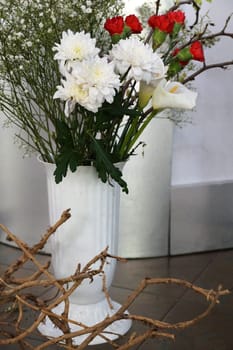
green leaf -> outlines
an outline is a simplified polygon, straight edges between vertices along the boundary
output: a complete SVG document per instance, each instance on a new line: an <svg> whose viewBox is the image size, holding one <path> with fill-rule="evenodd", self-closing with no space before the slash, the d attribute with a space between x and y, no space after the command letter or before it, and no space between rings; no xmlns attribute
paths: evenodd
<svg viewBox="0 0 233 350"><path fill-rule="evenodd" d="M117 119L122 120L124 116L128 115L129 116L133 117L137 115L138 113L137 109L130 109L128 103L125 102L122 95L122 91L115 96L113 103L109 103L105 102L102 107L96 114L96 118L98 123L108 122L112 120Z"/></svg>
<svg viewBox="0 0 233 350"><path fill-rule="evenodd" d="M75 172L78 166L80 165L79 156L78 152L74 149L69 148L65 149L62 149L62 152L55 158L56 168L54 174L55 178L55 182L57 183L61 182L63 178L67 175L68 167L73 172Z"/></svg>
<svg viewBox="0 0 233 350"><path fill-rule="evenodd" d="M69 166L71 171L74 172L75 172L79 164L77 156L77 154L74 150L72 153L71 151L69 162Z"/></svg>
<svg viewBox="0 0 233 350"><path fill-rule="evenodd" d="M68 168L69 160L69 155L68 153L64 153L56 158L55 163L56 161L56 168L54 172L55 180L55 181L57 184L61 182L63 178L64 177L66 176Z"/></svg>
<svg viewBox="0 0 233 350"><path fill-rule="evenodd" d="M71 131L69 127L65 122L65 121L60 120L56 120L55 129L56 127L56 140L57 144L61 147L74 145L73 144L73 140Z"/></svg>
<svg viewBox="0 0 233 350"><path fill-rule="evenodd" d="M57 136L56 138L56 142L58 146L58 153L56 157L55 156L56 169L54 173L56 184L62 181L63 177L65 177L69 167L72 172L76 171L79 164L80 166L79 159L80 159L78 151L77 146L75 147L73 140L72 133L70 128L65 121L57 120L56 125L56 132Z"/></svg>
<svg viewBox="0 0 233 350"><path fill-rule="evenodd" d="M101 180L105 183L109 178L109 176L117 182L122 188L123 192L124 192L128 193L128 189L127 184L122 178L122 173L119 168L116 167L113 163L111 158L109 154L106 153L101 144L101 140L97 140L91 136L91 138L93 142L93 150L96 155L96 159L93 164L95 166L99 176Z"/></svg>

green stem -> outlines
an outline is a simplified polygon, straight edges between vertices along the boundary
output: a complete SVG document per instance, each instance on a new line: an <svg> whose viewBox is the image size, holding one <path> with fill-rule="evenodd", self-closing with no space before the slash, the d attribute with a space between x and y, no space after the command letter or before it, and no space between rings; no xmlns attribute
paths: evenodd
<svg viewBox="0 0 233 350"><path fill-rule="evenodd" d="M125 153L128 154L129 154L131 149L134 145L138 139L141 135L142 133L150 122L155 116L159 111L159 110L157 111L153 111L146 119L138 130L137 132L131 140L126 149L125 148Z"/></svg>
<svg viewBox="0 0 233 350"><path fill-rule="evenodd" d="M120 152L120 158L123 159L125 154L126 157L128 147L128 143L129 144L133 134L135 133L138 125L138 121L140 117L140 116L135 117L133 121L131 124L131 119L130 117L126 125L126 126L123 131L122 139L123 141L120 147L119 154Z"/></svg>

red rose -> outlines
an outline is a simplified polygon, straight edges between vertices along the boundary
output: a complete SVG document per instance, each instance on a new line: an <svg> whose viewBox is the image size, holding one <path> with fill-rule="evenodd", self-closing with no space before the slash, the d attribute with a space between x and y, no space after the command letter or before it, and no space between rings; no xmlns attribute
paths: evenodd
<svg viewBox="0 0 233 350"><path fill-rule="evenodd" d="M205 58L204 59L204 54L202 44L200 41L195 41L197 42L192 43L190 47L190 52L192 55L193 59L199 61L204 62Z"/></svg>
<svg viewBox="0 0 233 350"><path fill-rule="evenodd" d="M166 14L162 15L153 15L149 18L148 22L149 26L153 28L154 29L158 28L159 30L163 32L170 33L173 31L174 23L175 22L170 20L168 15Z"/></svg>
<svg viewBox="0 0 233 350"><path fill-rule="evenodd" d="M107 19L104 25L104 28L111 34L109 35L120 34L123 32L124 26L124 21L122 16L115 16L117 17L109 18Z"/></svg>
<svg viewBox="0 0 233 350"><path fill-rule="evenodd" d="M185 19L185 15L184 12L179 10L180 11L174 11L170 12L167 14L170 21L174 23L184 24Z"/></svg>
<svg viewBox="0 0 233 350"><path fill-rule="evenodd" d="M128 16L127 16L125 20L125 24L131 29L132 33L141 33L142 29L142 26L138 18L134 15L130 15Z"/></svg>

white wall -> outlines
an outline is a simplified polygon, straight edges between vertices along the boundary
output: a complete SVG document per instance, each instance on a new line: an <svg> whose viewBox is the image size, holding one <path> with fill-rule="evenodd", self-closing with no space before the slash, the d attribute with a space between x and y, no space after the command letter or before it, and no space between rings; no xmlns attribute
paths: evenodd
<svg viewBox="0 0 233 350"><path fill-rule="evenodd" d="M141 5L144 2L141 0L125 0L125 11L127 14L130 13L135 10L136 7Z"/></svg>
<svg viewBox="0 0 233 350"><path fill-rule="evenodd" d="M233 146L233 95L232 91L233 75L233 67L226 71L219 70L209 70L197 78L195 85L199 93L196 111L191 114L193 123L181 129L176 128L174 134L173 157L172 191L171 200L171 214L170 251L171 255L229 248L233 248L233 240L232 236L233 220L232 200L233 196L233 158L232 154ZM225 19L233 10L233 0L214 0L211 5L205 4L205 9L210 9L210 15L216 24L215 32L221 30ZM228 61L233 59L233 39L226 38L215 47L207 51L206 55L207 63L215 63L221 60ZM228 29L233 33L233 18Z"/></svg>
<svg viewBox="0 0 233 350"><path fill-rule="evenodd" d="M191 122L180 128L175 128L174 136L173 157L172 184L175 185L201 183L233 181L233 158L232 154L233 146L233 139L232 135L233 127L233 94L232 90L233 80L233 68L229 68L226 72L220 69L214 70L210 70L197 77L194 86L197 90L199 94L196 110L189 114ZM221 30L226 17L233 12L233 0L214 0L210 5L207 1L203 0L202 13L206 13L208 11L216 26L211 29L217 31ZM224 38L215 47L205 51L207 63L213 63L233 59L233 46L232 39ZM131 12L145 1L139 0L125 0L127 13ZM167 3L171 4L173 0L162 0L163 7ZM229 26L229 30L233 31L233 18ZM187 12L190 12L191 6L186 6Z"/></svg>
<svg viewBox="0 0 233 350"><path fill-rule="evenodd" d="M25 241L30 245L34 244L39 241L42 235L47 229L49 224L48 215L47 193L46 184L46 179L44 170L35 157L31 157L23 159L23 152L18 149L18 145L14 143L14 134L16 131L15 127L9 128L0 127L0 163L1 167L0 176L0 223L5 225L13 233ZM0 231L0 241L5 241L6 235ZM5 118L0 112L0 122Z"/></svg>
<svg viewBox="0 0 233 350"><path fill-rule="evenodd" d="M226 71L219 70L210 70L204 73L196 79L195 85L199 94L196 111L191 114L192 120L192 124L187 125L182 128L175 128L174 139L173 168L172 183L174 185L198 183L208 183L229 181L233 181L233 94L232 90L233 82L233 67ZM233 11L233 0L213 0L213 4L204 3L203 10L210 9L209 14L216 24L215 31L221 30L225 18ZM207 50L206 57L208 63L216 62L220 60L228 61L233 59L233 40L225 37L223 41L214 48ZM233 33L233 17L229 27Z"/></svg>

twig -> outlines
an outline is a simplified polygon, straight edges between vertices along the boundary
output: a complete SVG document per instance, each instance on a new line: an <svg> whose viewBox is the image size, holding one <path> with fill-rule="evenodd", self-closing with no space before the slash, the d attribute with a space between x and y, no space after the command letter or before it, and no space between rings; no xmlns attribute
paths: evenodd
<svg viewBox="0 0 233 350"><path fill-rule="evenodd" d="M228 66L233 65L233 59L232 61L228 61L219 63L213 64L208 65L204 64L203 67L198 70L192 74L182 81L183 84L185 84L190 81L194 80L197 76L204 72L204 71L216 68L226 69L227 67Z"/></svg>
<svg viewBox="0 0 233 350"><path fill-rule="evenodd" d="M57 228L60 226L69 219L71 215L70 213L70 209L64 211L61 216L59 220L51 227L49 228L42 238L39 243L35 244L30 250L31 254L35 254L41 249L42 249L47 242L49 238L52 234L56 232ZM27 255L23 254L15 263L11 264L5 272L4 275L4 279L8 280L7 279L7 277L11 275L11 274L19 269L28 259ZM9 234L9 231L4 225L0 224L0 229L7 234L8 238L9 236L18 246L17 242L19 242L18 238L12 234ZM21 241L21 245L25 245L26 244Z"/></svg>
<svg viewBox="0 0 233 350"><path fill-rule="evenodd" d="M219 300L219 297L229 294L229 290L223 290L219 287L217 291L203 289L187 281L173 278L146 278L140 282L139 286L131 293L120 309L97 324L90 326L85 325L69 318L69 297L73 291L77 289L84 279L88 279L92 280L96 275L102 276L104 294L111 307L110 297L107 289L104 271L104 266L108 263L108 259L115 259L119 261L125 261L125 259L109 254L107 248L94 257L86 264L82 270L79 263L74 274L62 279L57 279L48 271L49 265L49 261L44 265L40 264L36 259L34 251L37 252L41 241L34 248L29 248L26 244L4 227L4 230L23 252L23 256L8 268L0 281L1 291L1 304L8 303L12 303L10 314L13 312L16 317L14 322L6 322L7 318L1 318L0 339L0 346L14 344L18 343L22 349L26 347L33 350L31 344L25 340L36 330L40 323L44 321L47 316L53 324L61 330L61 335L57 337L45 341L41 344L34 348L34 350L41 350L52 347L51 345L59 343L60 346L68 350L72 350L77 348L81 350L85 349L95 337L102 337L103 341L109 343L114 349L123 350L127 350L137 345L138 346L150 338L164 338L174 340L175 336L171 332L177 330L181 330L190 326L196 323L208 315ZM188 288L205 297L209 304L205 311L191 320L174 323L174 324L152 319L145 316L130 314L126 313L128 309L148 286L159 284L175 284ZM139 322L148 328L142 334L134 333L128 336L123 344L119 344L108 337L112 333L104 330L115 322L115 321L130 319L135 322ZM58 293L49 305L45 300L40 299L32 293L24 293L26 288L37 287L43 286L49 288L52 286L56 287ZM22 267L27 260L31 260L34 264L38 271L22 279L12 277L15 271ZM26 311L33 311L35 318L32 324L26 329L20 327L23 323ZM61 303L65 303L65 311L61 315L57 314L52 310ZM72 344L72 339L81 336L85 336L84 341L78 345ZM64 218L52 227L52 231L65 221ZM78 330L70 331L70 325L76 326ZM99 263L99 268L93 268L98 261ZM14 332L7 331L10 325ZM45 275L46 278L41 279L41 275ZM50 235L48 231L46 237ZM66 289L64 284L68 284Z"/></svg>

